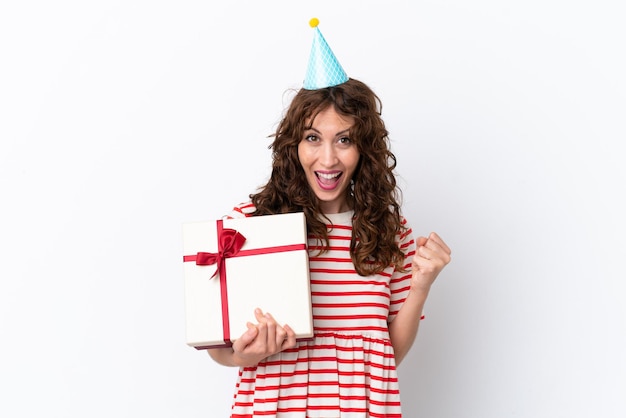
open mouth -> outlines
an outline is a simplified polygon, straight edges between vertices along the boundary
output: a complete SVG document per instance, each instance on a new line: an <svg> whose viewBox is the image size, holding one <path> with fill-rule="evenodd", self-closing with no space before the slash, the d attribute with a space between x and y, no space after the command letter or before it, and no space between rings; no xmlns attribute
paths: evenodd
<svg viewBox="0 0 626 418"><path fill-rule="evenodd" d="M335 188L338 184L343 172L339 171L327 172L322 172L316 171L315 174L317 178L319 184L321 188L327 190L331 190Z"/></svg>

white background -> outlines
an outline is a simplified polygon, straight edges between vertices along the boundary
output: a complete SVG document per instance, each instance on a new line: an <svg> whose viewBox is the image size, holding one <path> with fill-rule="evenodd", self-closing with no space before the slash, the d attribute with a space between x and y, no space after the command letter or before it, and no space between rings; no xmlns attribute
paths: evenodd
<svg viewBox="0 0 626 418"><path fill-rule="evenodd" d="M625 8L619 0L431 1L108 1L26 1L3 2L0 8L0 351L1 417L226 417L229 410L236 370L222 367L184 344L181 222L218 218L267 180L269 161L269 138L289 97L286 91L301 85L313 35L307 20L320 17L320 28L349 75L367 82L380 95L404 194L404 211L418 235L437 230L454 250L453 261L434 286L416 345L399 369L406 417L477 418L626 417L626 250L624 141L626 107Z"/></svg>

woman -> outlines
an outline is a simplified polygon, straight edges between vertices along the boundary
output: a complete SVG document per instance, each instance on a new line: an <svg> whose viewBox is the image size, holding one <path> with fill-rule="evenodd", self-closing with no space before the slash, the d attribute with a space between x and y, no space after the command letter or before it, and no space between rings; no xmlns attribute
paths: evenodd
<svg viewBox="0 0 626 418"><path fill-rule="evenodd" d="M250 196L251 201L236 207L232 216L252 216L301 211L305 213L308 227L312 298L315 336L313 340L296 342L293 330L287 325L277 324L269 312L255 311L257 324L248 324L248 329L230 348L209 349L210 356L220 364L241 367L231 417L275 416L296 417L401 417L400 397L396 369L414 342L425 302L432 284L439 273L450 260L450 249L436 233L413 240L412 231L400 211L399 194L394 173L396 160L389 148L388 132L380 115L381 101L370 88L358 80L349 79L339 85L309 90L303 88L296 94L274 136L272 174L266 185Z"/></svg>

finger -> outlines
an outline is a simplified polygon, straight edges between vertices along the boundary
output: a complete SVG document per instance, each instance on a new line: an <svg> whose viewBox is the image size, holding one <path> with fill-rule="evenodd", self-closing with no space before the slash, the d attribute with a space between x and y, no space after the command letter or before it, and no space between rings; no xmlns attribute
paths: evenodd
<svg viewBox="0 0 626 418"><path fill-rule="evenodd" d="M276 326L276 330L275 339L277 347L282 347L288 337L288 334L284 327L277 324Z"/></svg>
<svg viewBox="0 0 626 418"><path fill-rule="evenodd" d="M429 260L433 258L434 251L426 245L418 247L417 246L416 253L416 257L424 259Z"/></svg>
<svg viewBox="0 0 626 418"><path fill-rule="evenodd" d="M265 322L260 322L255 326L258 330L258 334L256 338L256 342L265 346L267 343L267 338L268 330L267 323Z"/></svg>
<svg viewBox="0 0 626 418"><path fill-rule="evenodd" d="M423 246L418 248L412 262L418 266L425 267L429 265L439 264L441 263L446 264L449 259L449 255L445 253L442 249L438 248L430 248L430 246Z"/></svg>
<svg viewBox="0 0 626 418"><path fill-rule="evenodd" d="M254 312L255 316L256 319L258 323L264 323L268 321L260 308L256 308Z"/></svg>
<svg viewBox="0 0 626 418"><path fill-rule="evenodd" d="M439 237L439 242L434 239L429 239L426 245L420 248L424 250L419 253L426 258L431 260L438 259L442 260L446 265L450 260L450 250L443 242Z"/></svg>
<svg viewBox="0 0 626 418"><path fill-rule="evenodd" d="M281 327L276 321L274 317L268 312L265 315L268 321L267 323L268 327L268 343L274 342L276 346L276 351L280 350L285 347L285 343L290 339L290 333L294 344L295 344L295 332L290 328L286 325ZM272 332L274 336L272 339Z"/></svg>
<svg viewBox="0 0 626 418"><path fill-rule="evenodd" d="M449 255L451 254L451 250L439 235L434 232L431 232L429 236L429 241L432 241L437 244Z"/></svg>
<svg viewBox="0 0 626 418"><path fill-rule="evenodd" d="M279 346L282 344L282 338L280 342L277 339L278 330L277 329L278 327L276 322L270 313L266 312L264 316L265 316L267 328L267 340L268 346L271 351L277 351Z"/></svg>
<svg viewBox="0 0 626 418"><path fill-rule="evenodd" d="M292 348L296 346L296 335L294 331L289 325L285 324L283 328L286 332L286 337L284 341L283 342L283 348Z"/></svg>
<svg viewBox="0 0 626 418"><path fill-rule="evenodd" d="M257 341L265 346L267 345L268 331L267 322L267 318L263 312L260 308L256 308L254 312L257 323L258 332Z"/></svg>
<svg viewBox="0 0 626 418"><path fill-rule="evenodd" d="M428 240L428 238L421 236L419 237L418 237L416 241L416 245L417 247L422 246L426 244Z"/></svg>
<svg viewBox="0 0 626 418"><path fill-rule="evenodd" d="M236 352L241 352L254 341L258 334L258 330L256 326L248 322L247 325L248 328L246 332L243 333L241 337L236 340L233 344L233 350Z"/></svg>

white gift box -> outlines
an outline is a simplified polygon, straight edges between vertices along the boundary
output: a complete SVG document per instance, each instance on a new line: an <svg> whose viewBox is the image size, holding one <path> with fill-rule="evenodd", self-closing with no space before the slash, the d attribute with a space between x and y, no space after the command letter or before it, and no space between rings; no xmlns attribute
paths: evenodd
<svg viewBox="0 0 626 418"><path fill-rule="evenodd" d="M228 346L247 330L246 322L258 323L253 312L257 307L271 314L280 325L287 324L293 329L298 339L312 338L313 330L305 215L301 212L204 222L183 222L183 251L185 291L186 339L188 345L197 349L203 349ZM235 247L242 242L241 249L228 248L230 242ZM218 241L225 243L219 249Z"/></svg>

